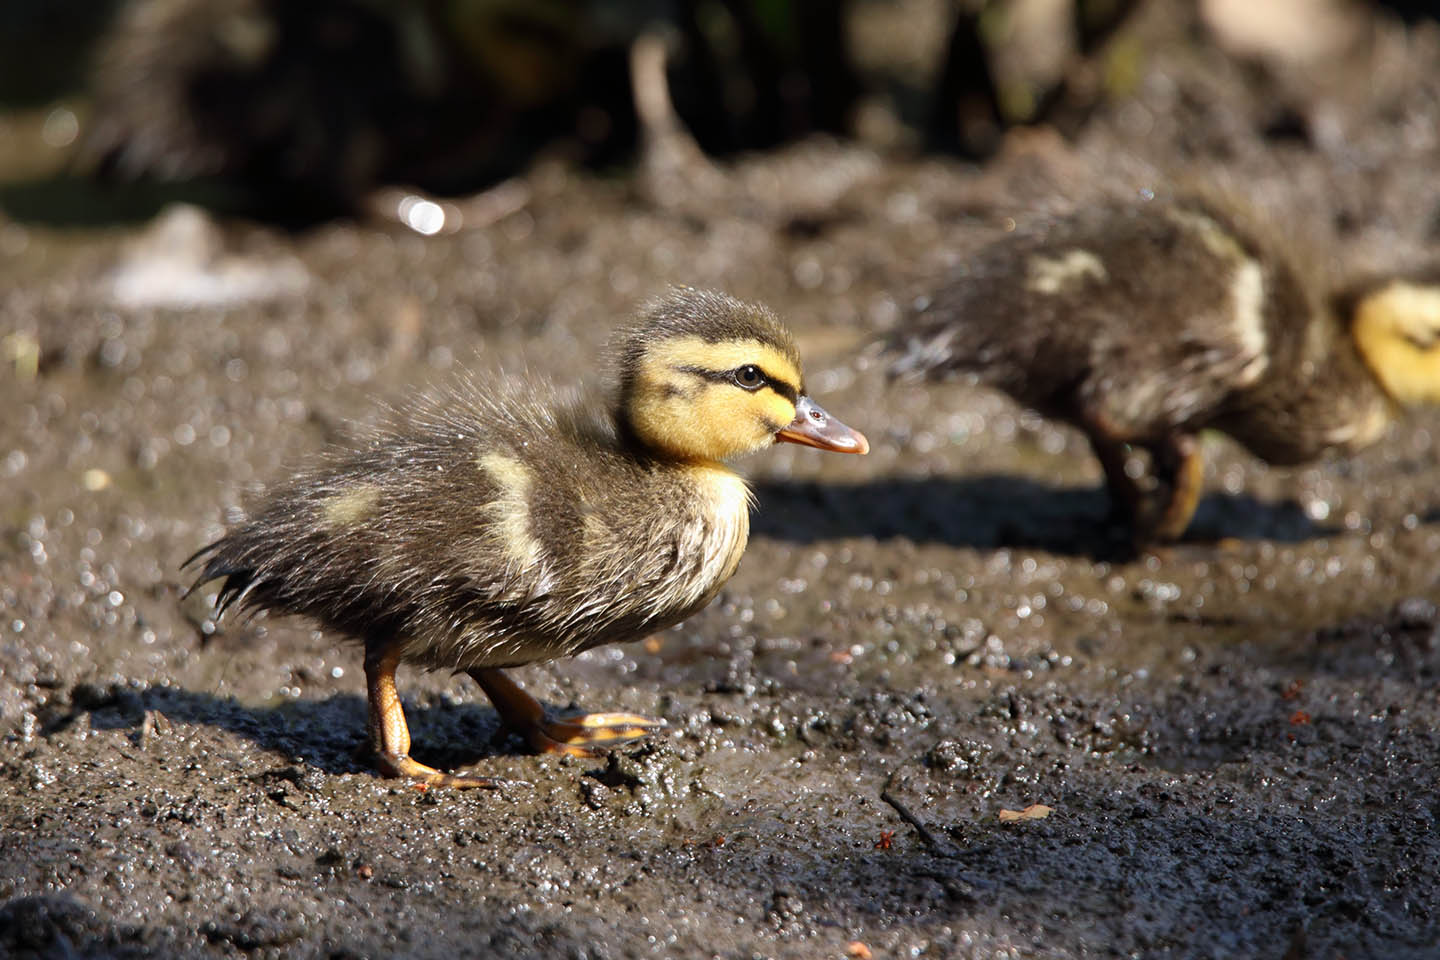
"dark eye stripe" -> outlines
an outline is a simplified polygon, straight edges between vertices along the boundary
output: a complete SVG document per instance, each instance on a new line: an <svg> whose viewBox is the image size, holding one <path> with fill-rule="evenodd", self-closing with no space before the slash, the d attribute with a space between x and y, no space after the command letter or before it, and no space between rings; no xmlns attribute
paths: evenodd
<svg viewBox="0 0 1440 960"><path fill-rule="evenodd" d="M719 371L695 366L681 366L674 368L681 372L690 374L712 382L733 384L734 370ZM794 386L771 376L761 367L754 365L765 380L765 386L792 403L798 400L799 392Z"/></svg>
<svg viewBox="0 0 1440 960"><path fill-rule="evenodd" d="M785 382L767 377L767 385L779 395L793 404L797 402L799 394L796 388Z"/></svg>

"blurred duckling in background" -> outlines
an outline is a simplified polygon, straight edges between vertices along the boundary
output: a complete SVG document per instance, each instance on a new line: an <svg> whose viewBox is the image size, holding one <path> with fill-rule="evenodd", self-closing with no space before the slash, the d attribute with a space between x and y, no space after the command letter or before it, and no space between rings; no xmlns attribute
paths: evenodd
<svg viewBox="0 0 1440 960"><path fill-rule="evenodd" d="M1440 284L1402 279L1373 283L1334 296L1316 288L1279 245L1212 201L1154 202L1144 205L1104 205L1012 234L981 251L896 334L894 372L931 377L966 371L1047 416L1067 421L1086 433L1104 470L1113 510L1128 519L1136 545L1179 539L1195 513L1204 474L1197 433L1208 427L1226 432L1267 462L1288 465L1306 462L1333 448L1351 452L1379 439L1400 406L1440 403ZM1151 482L1127 472L1127 444L1151 453Z"/></svg>
<svg viewBox="0 0 1440 960"><path fill-rule="evenodd" d="M406 424L299 477L277 491L253 520L195 554L205 562L196 585L222 578L217 608L260 608L303 615L364 644L370 736L382 772L428 786L495 786L490 778L445 774L415 761L394 675L400 662L468 672L488 695L504 722L538 750L589 755L592 747L640 736L663 722L622 712L551 718L502 669L575 654L597 645L634 640L677 623L703 608L735 571L748 540L749 486L723 462L782 440L857 455L869 451L865 436L834 419L806 395L799 354L786 327L765 307L686 287L655 302L619 339L618 382L609 405L540 392L489 390L431 405Z"/></svg>

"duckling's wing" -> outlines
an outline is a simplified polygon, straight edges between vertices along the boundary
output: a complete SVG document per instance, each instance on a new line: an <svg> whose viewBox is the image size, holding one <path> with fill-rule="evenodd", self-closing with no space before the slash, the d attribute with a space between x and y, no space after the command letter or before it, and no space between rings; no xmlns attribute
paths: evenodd
<svg viewBox="0 0 1440 960"><path fill-rule="evenodd" d="M196 584L222 579L217 609L266 608L307 615L344 632L361 637L381 631L404 631L433 613L440 599L448 597L497 616L517 616L503 607L522 607L542 597L547 589L545 571L525 563L515 521L517 488L535 479L511 452L544 441L548 413L541 403L501 410L492 403L452 410L444 417L423 414L372 438L359 449L331 455L326 462L280 487L252 520L200 551L192 560L204 561Z"/></svg>

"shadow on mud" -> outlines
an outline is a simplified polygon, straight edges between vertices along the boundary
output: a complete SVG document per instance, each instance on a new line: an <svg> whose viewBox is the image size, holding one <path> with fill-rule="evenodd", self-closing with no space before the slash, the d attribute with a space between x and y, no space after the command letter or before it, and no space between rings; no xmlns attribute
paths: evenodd
<svg viewBox="0 0 1440 960"><path fill-rule="evenodd" d="M18 897L0 905L0 956L22 960L82 957L120 958L253 955L266 956L309 955L302 945L317 934L316 923L281 904L255 905L237 913L218 905L196 908L201 917L210 909L215 918L177 927L175 923L144 925L118 919L112 912L66 893ZM483 927L477 938L470 928L486 921L483 908L476 907L473 916L460 917L470 940L455 955L480 955L504 960L540 956L611 956L603 947L610 932L600 923L576 917L558 917L526 909L494 930ZM338 960L393 954L383 936L331 922L320 928L327 945L324 955ZM306 880L344 895L368 884L325 860L334 847L306 872ZM422 871L391 876L387 885L396 900L404 901L404 889L421 888L433 880ZM422 923L440 925L456 915L453 904L422 912Z"/></svg>
<svg viewBox="0 0 1440 960"><path fill-rule="evenodd" d="M1069 810L1050 821L1013 829L987 824L960 823L947 830L955 849L951 858L911 854L891 868L914 886L904 893L905 902L959 917L996 912L1062 926L1092 911L1129 910L1158 951L1183 955L1365 956L1418 957L1433 928L1422 911L1405 909L1384 879L1365 869L1371 850L1396 847L1392 833L1424 829L1426 814L1400 815L1380 826L1358 817L1335 824L1256 810L1190 812L1173 803L1140 797L1126 810L1103 805ZM1223 930L1204 930L1202 905L1227 902L1235 889L1263 891ZM1344 897L1290 895L1290 890L1329 890L1333 884L1347 890ZM1383 916L1384 923L1356 925L1356 916ZM1102 934L1088 945L1100 953L1106 949ZM1294 883L1288 890L1273 879L1278 873Z"/></svg>
<svg viewBox="0 0 1440 960"><path fill-rule="evenodd" d="M173 937L158 929L118 923L74 897L62 894L16 898L0 906L0 955L18 958L42 958L88 956L143 955L153 950L157 956L176 948Z"/></svg>
<svg viewBox="0 0 1440 960"><path fill-rule="evenodd" d="M207 726L239 735L291 762L332 774L373 772L366 729L367 713L363 696L337 693L322 700L291 700L275 706L251 707L228 697L170 687L134 689L116 685L104 688L83 684L74 689L70 707L49 717L43 728L47 735L62 731L87 716L94 729L127 731L138 747L157 734L156 725L170 721ZM417 704L407 699L405 706L417 760L445 769L467 767L490 757L524 749L517 737L513 742L477 688L476 702Z"/></svg>
<svg viewBox="0 0 1440 960"><path fill-rule="evenodd" d="M1013 475L988 475L975 477L892 478L854 484L795 483L763 481L754 485L760 506L751 523L754 535L801 543L844 537L903 538L918 543L937 543L978 549L1031 548L1108 560L1124 558L1130 551L1124 530L1107 519L1109 500L1103 488L1060 487ZM1246 494L1211 493L1203 499L1185 540L1204 541L1223 538L1264 539L1285 543L1296 543L1336 533L1340 528L1315 524L1295 501L1267 502Z"/></svg>

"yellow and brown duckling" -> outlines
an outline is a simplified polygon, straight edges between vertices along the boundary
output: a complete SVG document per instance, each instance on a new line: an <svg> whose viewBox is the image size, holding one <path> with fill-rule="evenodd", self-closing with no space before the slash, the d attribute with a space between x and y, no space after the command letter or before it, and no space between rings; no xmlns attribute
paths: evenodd
<svg viewBox="0 0 1440 960"><path fill-rule="evenodd" d="M1196 434L1207 427L1222 430L1268 462L1289 465L1311 460L1330 448L1352 451L1378 440L1400 406L1440 402L1440 283L1400 279L1368 284L1338 296L1316 288L1279 239L1263 235L1217 203L1199 201L1103 205L1017 232L983 250L948 281L896 336L894 372L937 376L966 371L1045 415L1072 423L1087 435L1103 468L1115 511L1126 512L1137 544L1178 539L1187 528L1199 499L1203 470ZM1127 472L1127 444L1150 451L1155 495Z"/></svg>
<svg viewBox="0 0 1440 960"><path fill-rule="evenodd" d="M618 381L608 403L564 400L552 392L488 392L430 407L397 428L280 488L253 520L197 553L205 562L197 584L223 578L217 607L262 608L305 616L364 645L371 740L382 772L431 786L492 786L487 778L442 773L411 759L409 734L394 681L399 663L467 672L484 689L504 721L540 750L588 754L592 747L640 736L661 723L642 716L613 712L554 718L501 672L504 668L576 654L594 646L637 639L675 624L703 608L735 571L747 542L751 501L748 485L723 462L782 440L861 455L869 450L865 436L832 418L806 395L798 351L788 330L768 309L713 292L679 289L657 301L619 338Z"/></svg>

